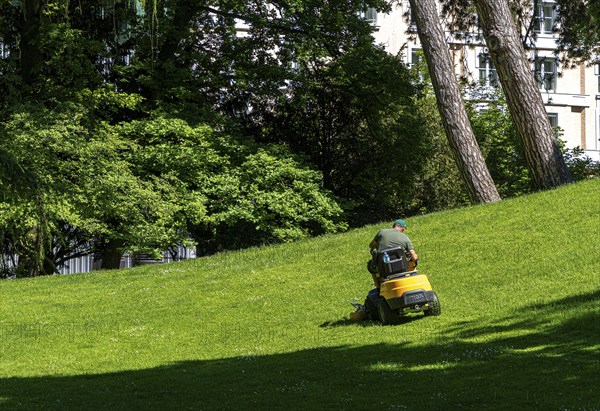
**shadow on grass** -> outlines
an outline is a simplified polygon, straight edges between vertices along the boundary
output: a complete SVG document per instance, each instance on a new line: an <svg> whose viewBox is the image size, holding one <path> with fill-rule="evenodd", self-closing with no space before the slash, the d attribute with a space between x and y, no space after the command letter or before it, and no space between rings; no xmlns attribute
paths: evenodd
<svg viewBox="0 0 600 411"><path fill-rule="evenodd" d="M533 304L526 308L530 309L537 309L560 308L568 308L582 304L593 302L600 303L600 290L596 291L582 294L574 295L547 303L539 304Z"/></svg>
<svg viewBox="0 0 600 411"><path fill-rule="evenodd" d="M0 409L154 409L159 410L201 409L294 409L310 410L333 409L399 409L403 410L472 409L543 409L596 410L600 408L600 395L597 390L600 366L600 321L592 295L586 304L593 309L569 317L557 325L539 327L535 320L523 321L516 316L506 320L505 328L514 332L504 336L494 329L473 328L467 323L462 323L454 330L477 338L463 338L441 334L420 336L418 346L409 342L353 346L321 347L273 355L236 357L202 361L185 361L150 369L127 371L108 374L0 379ZM556 312L564 308L560 303L543 308ZM358 328L357 337L366 338L365 334Z"/></svg>
<svg viewBox="0 0 600 411"><path fill-rule="evenodd" d="M341 319L334 321L329 321L325 322L320 325L321 328L333 328L343 326L368 327L379 327L384 326L378 321L374 321L366 320L356 321L348 319ZM421 314L416 315L408 315L400 318L399 322L391 326L399 326L426 318Z"/></svg>
<svg viewBox="0 0 600 411"><path fill-rule="evenodd" d="M556 333L556 338L567 338L571 335L578 334L588 335L591 330L595 330L595 339L594 344L600 344L600 290L598 290L544 303L537 303L528 305L520 309L512 315L505 318L497 319L495 324L482 324L471 322L458 322L448 328L448 332L462 338L486 337L492 334L511 333L516 330L538 330L543 329L551 316L563 314L564 318L561 323L563 333ZM590 307L597 312L590 314L585 313L586 307ZM573 321L572 318L585 318L584 322ZM545 333L538 333L541 337L545 337ZM572 312L582 312L573 316Z"/></svg>

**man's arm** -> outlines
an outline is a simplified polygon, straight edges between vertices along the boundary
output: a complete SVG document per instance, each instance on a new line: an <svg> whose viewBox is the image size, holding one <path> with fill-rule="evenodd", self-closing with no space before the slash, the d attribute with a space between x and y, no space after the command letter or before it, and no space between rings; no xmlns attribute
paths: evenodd
<svg viewBox="0 0 600 411"><path fill-rule="evenodd" d="M411 257L411 260L416 262L418 260L418 256L415 251L411 249L412 250L408 250L409 253Z"/></svg>
<svg viewBox="0 0 600 411"><path fill-rule="evenodd" d="M370 249L376 249L378 248L378 244L380 237L380 235L381 231L379 231L370 243L369 245Z"/></svg>

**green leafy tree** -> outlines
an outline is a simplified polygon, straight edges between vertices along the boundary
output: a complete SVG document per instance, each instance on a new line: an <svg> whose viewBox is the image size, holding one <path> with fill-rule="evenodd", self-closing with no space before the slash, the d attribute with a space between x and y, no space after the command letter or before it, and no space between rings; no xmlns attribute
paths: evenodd
<svg viewBox="0 0 600 411"><path fill-rule="evenodd" d="M323 172L324 184L338 196L352 200L345 205L356 224L394 216L401 210L410 213L412 185L421 168L420 161L426 156L421 137L425 132L417 115L417 88L413 86L411 74L398 60L368 42L354 47L334 62L316 60L311 57L299 61L300 66L294 82L290 84L287 100L267 117L260 138L264 141L285 141L296 151L304 152Z"/></svg>
<svg viewBox="0 0 600 411"><path fill-rule="evenodd" d="M4 243L10 243L15 254L19 255L19 270L22 275L50 274L56 270L56 264L68 257L68 248L72 254L87 242L100 239L120 241L132 248L164 247L182 240L185 233L185 220L178 217L182 202L176 191L177 184L151 175L136 176L124 154L133 149L131 142L124 141L105 124L96 124L94 129L87 128L87 110L75 104L67 103L50 111L40 106L28 105L11 117L0 130L3 152L7 153L33 183L25 190L12 189L20 194L9 197L9 187L3 187L3 205L9 212L3 216ZM55 249L60 246L65 254L58 256Z"/></svg>
<svg viewBox="0 0 600 411"><path fill-rule="evenodd" d="M485 110L478 111L473 102L468 105L470 117L474 132L481 147L490 171L499 191L503 197L512 197L530 192L533 188L527 167L524 149L507 107L504 95L499 90L487 105Z"/></svg>
<svg viewBox="0 0 600 411"><path fill-rule="evenodd" d="M338 231L347 227L341 220L342 210L332 196L321 188L321 173L307 167L303 159L291 153L286 147L278 145L259 145L246 138L242 139L215 131L207 126L191 126L181 119L158 117L152 119L128 122L114 127L129 141L134 141L138 148L132 154L130 160L135 166L135 173L141 176L151 175L170 178L181 182L187 193L183 203L187 224L186 229L198 244L198 254L207 254L222 250L238 248L261 244L295 240L309 236Z"/></svg>
<svg viewBox="0 0 600 411"><path fill-rule="evenodd" d="M19 256L20 270L28 275L53 272L57 265L83 248L101 253L105 267L115 267L123 251L156 251L181 241L191 232L202 253L293 239L343 229L342 211L327 187L363 222L384 218L415 209L411 196L425 153L417 111L416 90L401 63L373 45L370 25L358 16L367 7L390 10L385 1L285 1L276 3L227 1L189 2L170 0L152 2L27 0L20 2L1 1L0 40L8 51L0 60L0 112L4 139L0 148L3 207L14 211L2 216L3 244ZM237 21L248 23L244 36L234 28ZM238 236L238 228L248 228L246 236Z"/></svg>
<svg viewBox="0 0 600 411"><path fill-rule="evenodd" d="M198 241L201 254L271 242L289 241L311 235L337 231L346 227L340 219L342 212L334 199L320 187L321 174L304 166L302 160L280 146L259 146L248 140L239 140L205 125L191 126L182 120L157 114L150 119L125 121L113 125L88 115L98 107L87 94L86 103L62 103L50 110L42 106L29 104L13 114L0 130L0 151L22 171L21 180L32 183L23 189L9 185L16 180L2 172L0 229L3 249L8 255L18 255L17 276L32 276L53 273L68 259L86 252L96 252L101 255L103 268L118 268L122 253L156 253L178 244L190 244L190 233ZM137 98L128 103L123 93L118 93L123 105L136 104ZM100 102L106 98L106 93L101 93ZM238 233L243 227L245 235Z"/></svg>
<svg viewBox="0 0 600 411"><path fill-rule="evenodd" d="M579 147L575 147L577 148L566 150L564 154L566 162L573 177L577 181L584 180L590 178L596 178L600 177L600 162L595 161L585 154L584 150Z"/></svg>
<svg viewBox="0 0 600 411"><path fill-rule="evenodd" d="M597 1L591 0L557 0L557 21L556 27L559 37L558 42L559 50L577 62L593 62L598 63L598 57L600 54L600 5Z"/></svg>

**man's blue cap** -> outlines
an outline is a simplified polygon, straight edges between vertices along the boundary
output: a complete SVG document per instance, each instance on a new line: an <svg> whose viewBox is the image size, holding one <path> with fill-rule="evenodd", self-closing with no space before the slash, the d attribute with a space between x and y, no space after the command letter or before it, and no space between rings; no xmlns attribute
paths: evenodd
<svg viewBox="0 0 600 411"><path fill-rule="evenodd" d="M395 221L394 222L393 226L398 226L406 228L407 226L404 220L400 219L399 219Z"/></svg>

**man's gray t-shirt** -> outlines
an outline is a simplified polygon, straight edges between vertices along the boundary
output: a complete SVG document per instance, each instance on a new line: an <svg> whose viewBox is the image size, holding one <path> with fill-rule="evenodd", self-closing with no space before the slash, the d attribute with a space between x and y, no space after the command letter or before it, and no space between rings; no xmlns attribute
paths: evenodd
<svg viewBox="0 0 600 411"><path fill-rule="evenodd" d="M374 240L378 245L378 251L394 247L401 246L407 251L410 250L414 250L414 248L411 241L406 234L397 229L392 228L390 229L383 229L378 232L374 239Z"/></svg>

